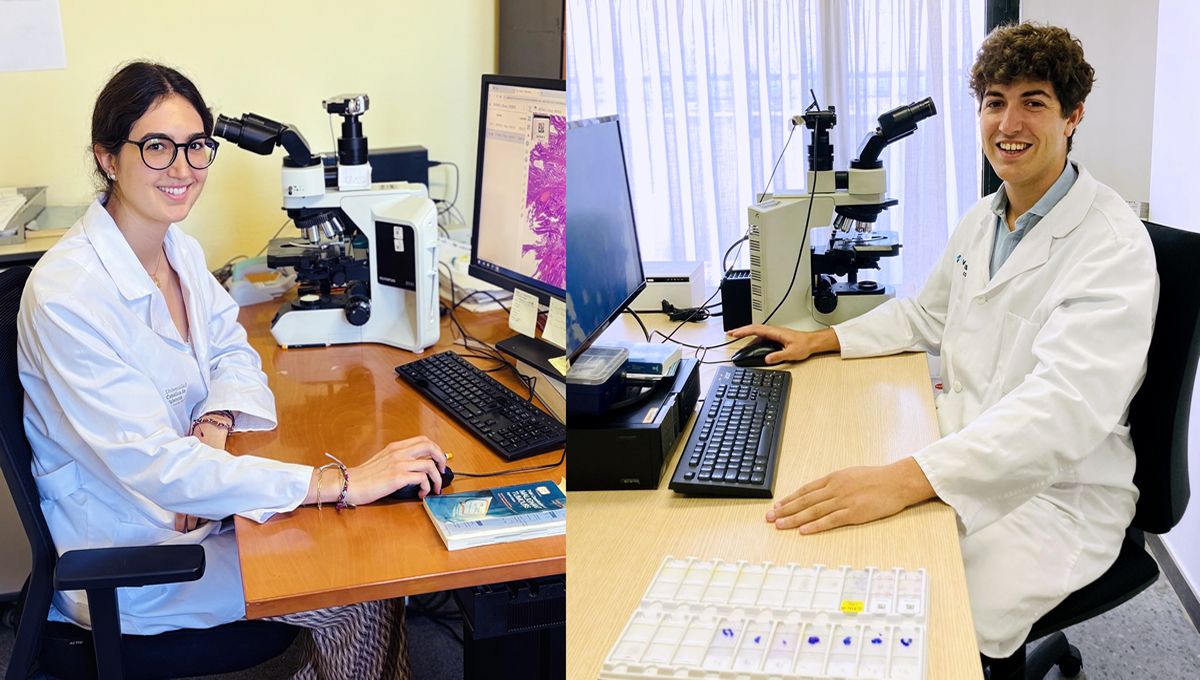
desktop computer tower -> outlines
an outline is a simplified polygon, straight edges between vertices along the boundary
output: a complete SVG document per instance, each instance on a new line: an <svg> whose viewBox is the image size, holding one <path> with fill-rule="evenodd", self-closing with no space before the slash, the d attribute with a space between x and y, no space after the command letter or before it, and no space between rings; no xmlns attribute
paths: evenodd
<svg viewBox="0 0 1200 680"><path fill-rule="evenodd" d="M514 677L535 680L561 680L565 678L565 611L566 575L455 590L454 597L463 616L464 660L464 677L468 680Z"/></svg>
<svg viewBox="0 0 1200 680"><path fill-rule="evenodd" d="M599 416L568 415L567 439L569 484L571 490L657 489L666 465L695 408L700 393L698 362L695 358L680 359L675 375L661 380L642 401L634 405L610 411Z"/></svg>

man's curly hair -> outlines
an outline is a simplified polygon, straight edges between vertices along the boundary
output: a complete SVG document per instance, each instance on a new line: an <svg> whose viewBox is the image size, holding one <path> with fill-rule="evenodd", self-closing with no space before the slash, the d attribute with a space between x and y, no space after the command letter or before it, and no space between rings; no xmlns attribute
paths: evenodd
<svg viewBox="0 0 1200 680"><path fill-rule="evenodd" d="M994 84L1006 85L1021 79L1050 82L1061 107L1063 118L1068 117L1090 92L1095 79L1093 67L1085 60L1081 42L1063 28L1028 22L997 27L984 39L970 72L970 86L980 105L988 86Z"/></svg>

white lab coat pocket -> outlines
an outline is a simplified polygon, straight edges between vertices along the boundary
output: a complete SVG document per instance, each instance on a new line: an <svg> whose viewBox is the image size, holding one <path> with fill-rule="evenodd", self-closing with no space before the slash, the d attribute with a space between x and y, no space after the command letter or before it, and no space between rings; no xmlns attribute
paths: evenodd
<svg viewBox="0 0 1200 680"><path fill-rule="evenodd" d="M1001 397L1017 387L1033 371L1037 364L1032 348L1040 327L1011 312L1005 312L1001 330L1001 340L997 373L1000 378Z"/></svg>

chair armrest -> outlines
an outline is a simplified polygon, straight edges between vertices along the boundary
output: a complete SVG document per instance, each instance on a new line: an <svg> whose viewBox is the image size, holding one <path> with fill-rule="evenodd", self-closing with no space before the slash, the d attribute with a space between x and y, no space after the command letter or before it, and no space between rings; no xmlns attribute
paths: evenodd
<svg viewBox="0 0 1200 680"><path fill-rule="evenodd" d="M61 591L130 587L191 581L201 578L205 568L205 557L203 547L195 544L85 549L69 551L61 556L57 562L54 578L55 589Z"/></svg>

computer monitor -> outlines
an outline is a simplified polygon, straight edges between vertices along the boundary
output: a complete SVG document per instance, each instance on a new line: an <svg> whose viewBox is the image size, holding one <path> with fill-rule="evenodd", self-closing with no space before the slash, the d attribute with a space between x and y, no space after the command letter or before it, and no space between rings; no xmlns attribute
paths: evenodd
<svg viewBox="0 0 1200 680"><path fill-rule="evenodd" d="M474 210L469 274L508 290L521 289L538 296L546 304L550 297L565 298L566 274L565 212L566 208L566 104L565 81L484 74L482 81Z"/></svg>
<svg viewBox="0 0 1200 680"><path fill-rule="evenodd" d="M572 121L568 127L567 142L570 171L567 181L567 215L570 227L567 233L567 256L570 266L566 292L568 357L573 361L588 347L645 286L645 282L618 118L611 116L589 120Z"/></svg>

